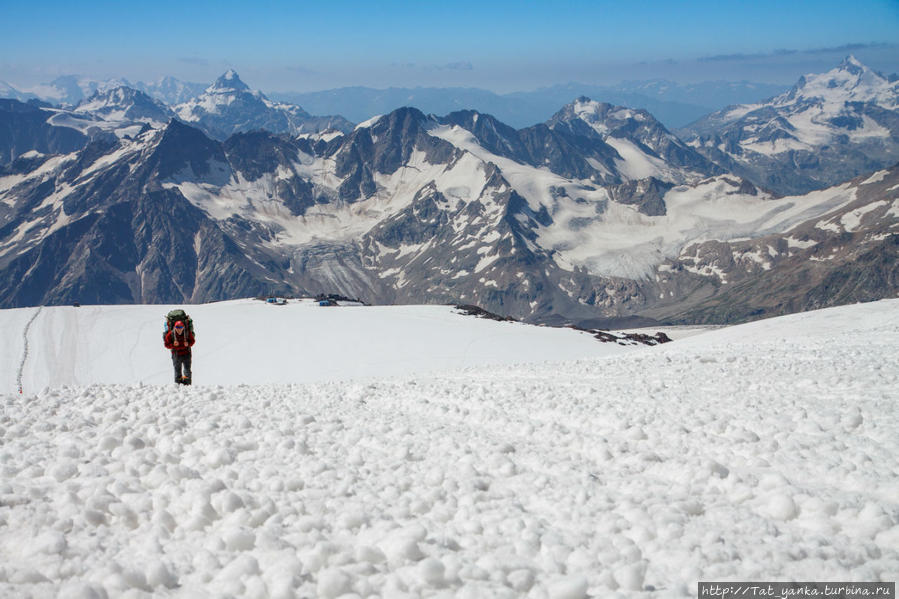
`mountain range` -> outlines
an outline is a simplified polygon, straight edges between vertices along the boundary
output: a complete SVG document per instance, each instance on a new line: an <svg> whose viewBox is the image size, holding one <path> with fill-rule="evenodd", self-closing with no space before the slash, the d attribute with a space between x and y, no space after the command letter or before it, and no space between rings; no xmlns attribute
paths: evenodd
<svg viewBox="0 0 899 599"><path fill-rule="evenodd" d="M462 109L473 109L489 114L518 129L544 121L573 98L585 95L608 103L646 109L668 128L684 126L721 107L736 103L762 100L784 91L785 86L745 82L710 82L694 85L684 85L662 80L626 82L611 86L571 83L541 88L536 90L501 94L478 88L397 88L377 89L362 87L350 87L305 93L287 92L271 93L272 98L301 105L312 111L320 113L333 112L355 121L363 121L375 115L384 114L403 106L414 106L426 113L445 114Z"/></svg>
<svg viewBox="0 0 899 599"><path fill-rule="evenodd" d="M606 86L574 82L526 91L501 94L479 88L399 87L377 89L358 86L311 92L270 91L265 95L275 101L302 106L314 114L339 114L354 122L360 122L405 106L414 106L426 113L445 114L462 109L473 109L490 114L517 128L543 122L562 105L579 96L588 96L610 103L646 109L669 128L682 127L722 107L734 104L760 101L785 91L787 86L750 82L712 81L694 84L681 84L664 80L624 81ZM74 75L65 75L45 84L24 91L0 80L0 97L26 101L36 99L56 105L73 107L97 92L123 86L138 90L170 106L182 104L202 94L208 88L207 84L185 82L169 76L147 83L141 81L132 83L123 78L100 80Z"/></svg>
<svg viewBox="0 0 899 599"><path fill-rule="evenodd" d="M101 86L90 96L67 108L54 107L32 99L27 103L38 111L30 113L46 115L45 121L50 125L69 128L80 132L85 140L113 133L119 137L134 135L146 126L159 129L175 116L184 122L193 124L215 139L223 140L233 133L264 129L276 133L296 134L332 129L347 131L352 129L352 124L339 116L314 117L298 106L271 101L262 93L250 89L233 70L229 70L198 95L182 103L170 106L140 90L124 85ZM11 142L0 139L0 164L12 159L17 155Z"/></svg>
<svg viewBox="0 0 899 599"><path fill-rule="evenodd" d="M31 100L39 100L53 105L73 107L97 93L124 86L143 92L151 97L168 105L176 105L195 97L204 91L208 85L182 81L170 76L162 77L153 82L130 82L124 78L115 78L102 80L76 75L63 75L50 82L27 89L20 89L0 80L0 98L15 99L24 102Z"/></svg>
<svg viewBox="0 0 899 599"><path fill-rule="evenodd" d="M859 174L899 162L899 78L885 76L868 68L850 56L836 68L826 73L805 76L790 90L765 102L732 106L708 115L678 132L684 140L704 155L731 171L779 193L803 193L847 180Z"/></svg>
<svg viewBox="0 0 899 599"><path fill-rule="evenodd" d="M373 303L468 303L531 321L603 326L615 321L728 322L896 294L899 240L899 169L867 153L869 136L851 136L843 142L863 155L834 186L815 178L814 192L793 194L734 159L721 160L700 137L680 139L647 111L577 97L543 123L518 129L478 110L459 110L440 117L404 107L354 126L336 117L312 117L301 108L270 101L228 72L195 99L170 108L139 91L120 87L95 94L70 110L6 100L0 107L3 146L0 163L0 307L64 303L197 302L262 294L341 293ZM863 131L895 114L894 83L850 59L830 74L807 78L791 92L745 114L771 114L773 123L791 122L776 111L804 109L816 128L823 113L830 128L844 125L835 112L859 111ZM804 168L786 160L783 181L791 181L789 171ZM793 136L804 141L801 121L793 121ZM880 136L882 147L894 147L896 137ZM701 135L718 135L709 118Z"/></svg>

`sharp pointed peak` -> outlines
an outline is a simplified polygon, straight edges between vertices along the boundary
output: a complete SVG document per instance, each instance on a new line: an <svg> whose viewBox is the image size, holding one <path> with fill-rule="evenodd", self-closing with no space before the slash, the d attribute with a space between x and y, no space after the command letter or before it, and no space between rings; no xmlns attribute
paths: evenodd
<svg viewBox="0 0 899 599"><path fill-rule="evenodd" d="M845 73L851 76L857 77L869 72L871 70L853 55L848 55L842 60L838 66L824 75L832 76Z"/></svg>
<svg viewBox="0 0 899 599"><path fill-rule="evenodd" d="M850 54L843 59L839 66L841 67L846 67L851 66L861 68L866 68L864 64L855 57L854 55Z"/></svg>
<svg viewBox="0 0 899 599"><path fill-rule="evenodd" d="M211 89L224 90L235 90L242 91L249 90L249 88L240 78L236 71L233 68L229 69L215 81L211 87Z"/></svg>
<svg viewBox="0 0 899 599"><path fill-rule="evenodd" d="M797 83L789 93L804 92L809 88L817 88L825 83L831 87L838 86L855 86L864 79L868 85L877 85L880 80L887 80L882 74L869 68L853 55L848 55L834 68L824 73L816 74L810 74L800 77Z"/></svg>

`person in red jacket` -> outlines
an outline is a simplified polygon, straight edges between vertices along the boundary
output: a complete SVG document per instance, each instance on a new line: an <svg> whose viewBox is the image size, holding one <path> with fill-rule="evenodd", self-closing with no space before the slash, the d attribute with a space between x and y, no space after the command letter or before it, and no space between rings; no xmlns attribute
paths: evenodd
<svg viewBox="0 0 899 599"><path fill-rule="evenodd" d="M193 333L185 329L183 321L177 321L174 325L173 329L166 334L164 340L165 347L171 350L174 368L175 382L179 384L191 385L191 362L192 352L191 348L195 342L195 338Z"/></svg>

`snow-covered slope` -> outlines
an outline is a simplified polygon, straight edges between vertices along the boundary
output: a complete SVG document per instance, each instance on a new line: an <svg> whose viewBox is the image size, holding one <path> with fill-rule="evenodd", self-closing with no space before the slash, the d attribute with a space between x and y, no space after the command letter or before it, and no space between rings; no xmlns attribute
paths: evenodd
<svg viewBox="0 0 899 599"><path fill-rule="evenodd" d="M680 133L696 149L732 172L748 178L757 184L780 193L800 193L835 184L873 170L893 166L899 159L899 78L885 76L869 68L850 55L837 68L822 74L806 75L789 91L762 103L732 106L711 114L683 129Z"/></svg>
<svg viewBox="0 0 899 599"><path fill-rule="evenodd" d="M570 359L607 355L635 347L599 342L586 332L496 321L465 316L448 306L347 306L324 308L310 300L289 302L286 306L270 306L256 299L183 306L195 320L198 341L194 361L195 382L210 385L227 385L342 380L426 372L481 365ZM166 312L176 306L111 306L54 307L0 311L0 329L10 332L9 341L0 351L0 391L13 392L19 384L32 393L49 386L107 383L168 383L172 377L169 353L162 346L162 326ZM23 360L26 325L29 344L27 360Z"/></svg>
<svg viewBox="0 0 899 599"><path fill-rule="evenodd" d="M771 219L755 222L755 231L742 238L725 239L713 233L708 240L684 245L677 258L659 266L656 271L659 294L672 299L660 302L659 312L648 311L647 316L661 317L668 321L679 321L678 313L687 312L688 322L734 322L899 295L899 233L899 168L893 167L826 190L771 201L782 211L771 213ZM678 299L690 295L689 290L710 289L709 284L716 290L713 295L686 306Z"/></svg>
<svg viewBox="0 0 899 599"><path fill-rule="evenodd" d="M618 153L613 162L624 180L638 180L652 178L661 181L675 184L694 183L722 171L700 154L673 135L647 111L612 105L581 97L564 107L547 122L554 130L565 130L577 135L602 139Z"/></svg>
<svg viewBox="0 0 899 599"><path fill-rule="evenodd" d="M363 597L695 597L697 580L895 580L899 567L899 392L899 299L827 310L730 328L654 348L568 363L497 367L381 381L253 386L95 385L0 396L0 442L3 478L0 482L0 595L41 598L122 596ZM113 327L142 327L131 313L107 309L106 327L69 332L93 357L116 351ZM239 367L248 374L272 359L298 368L286 352L265 352L265 335L255 338L237 325L227 349L250 346ZM54 336L38 335L42 312L31 335L34 351L54 351ZM350 348L368 335L349 326L334 331ZM425 357L443 365L442 347L434 342ZM13 312L17 330L31 317L25 310ZM352 309L336 309L334 317L351 318ZM259 306L275 319L283 308ZM218 307L207 306L201 328ZM220 310L251 308L231 303ZM493 330L504 338L513 327Z"/></svg>
<svg viewBox="0 0 899 599"><path fill-rule="evenodd" d="M171 112L167 107L142 92L123 85L100 89L73 107L58 108L36 103L26 104L13 100L0 100L0 126L4 131L0 144L0 164L11 162L26 151L55 152L69 152L81 148L90 140L102 140L104 146L109 139L136 136L147 127L162 128L171 118ZM76 144L69 140L80 140ZM59 143L64 139L69 143Z"/></svg>
<svg viewBox="0 0 899 599"><path fill-rule="evenodd" d="M171 117L172 113L165 105L142 92L126 86L120 86L103 91L99 91L81 102L72 111L76 113L92 115L108 121L127 122L146 122L158 127L163 126Z"/></svg>

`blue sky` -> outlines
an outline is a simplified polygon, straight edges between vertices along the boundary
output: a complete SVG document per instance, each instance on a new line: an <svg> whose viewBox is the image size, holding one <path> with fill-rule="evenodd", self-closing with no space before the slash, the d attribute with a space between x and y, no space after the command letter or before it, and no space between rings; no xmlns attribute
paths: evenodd
<svg viewBox="0 0 899 599"><path fill-rule="evenodd" d="M681 82L726 79L792 84L802 73L828 70L850 53L880 71L899 72L899 0L680 1L468 1L370 2L354 1L166 2L16 2L0 0L0 79L21 87L49 81L58 75L75 73L98 78L117 76L148 81L169 74L188 81L207 82L233 67L251 87L272 91L307 91L345 86L472 86L507 92L573 81L607 85L623 80L665 78Z"/></svg>

